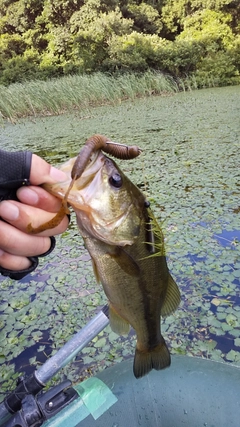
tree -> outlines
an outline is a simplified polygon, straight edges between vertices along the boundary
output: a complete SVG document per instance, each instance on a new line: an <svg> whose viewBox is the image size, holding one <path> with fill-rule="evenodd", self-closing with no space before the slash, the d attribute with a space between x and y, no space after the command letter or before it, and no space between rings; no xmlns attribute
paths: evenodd
<svg viewBox="0 0 240 427"><path fill-rule="evenodd" d="M206 10L210 11L221 12L225 14L231 14L232 20L228 23L234 30L238 25L240 14L240 4L239 0L163 0L163 5L161 13L161 16L163 24L163 31L161 35L169 39L173 39L183 31L186 19L190 18L197 12L201 13L201 11Z"/></svg>
<svg viewBox="0 0 240 427"><path fill-rule="evenodd" d="M176 38L179 40L197 40L202 42L206 45L207 49L214 49L218 50L221 49L225 49L233 43L234 39L234 35L231 29L228 24L231 20L231 17L232 16L210 10L205 9L192 15L186 18L184 24L184 28L180 35Z"/></svg>
<svg viewBox="0 0 240 427"><path fill-rule="evenodd" d="M239 67L240 0L120 0L0 0L0 72L4 73L4 83L7 83L8 69L9 67L9 81L35 77L42 78L76 72L112 71L120 68L126 70L145 70L150 67L169 73L176 77L183 77L196 72L200 76L209 74L209 63L217 71L216 65L219 59L219 69L226 82L230 75L236 80ZM224 61L230 66L223 73Z"/></svg>
<svg viewBox="0 0 240 427"><path fill-rule="evenodd" d="M43 2L40 0L20 0L18 1L2 1L0 4L0 34L8 33L9 34L22 34L29 29L35 27L35 23L36 19L41 13L43 9Z"/></svg>
<svg viewBox="0 0 240 427"><path fill-rule="evenodd" d="M42 15L44 22L48 22L52 26L63 26L67 24L71 17L73 13L81 8L84 4L84 0L44 0L43 5L44 3L43 9L43 13Z"/></svg>
<svg viewBox="0 0 240 427"><path fill-rule="evenodd" d="M108 54L109 58L104 62L113 70L119 69L127 71L144 71L151 67L156 67L159 50L169 43L156 35L147 35L134 31L128 35L113 36L109 44Z"/></svg>
<svg viewBox="0 0 240 427"><path fill-rule="evenodd" d="M144 2L137 4L131 3L125 6L123 14L125 18L130 18L133 22L133 30L141 33L150 34L160 34L163 26L158 10L151 5Z"/></svg>
<svg viewBox="0 0 240 427"><path fill-rule="evenodd" d="M233 47L235 38L229 23L231 20L231 15L211 10L203 10L186 19L184 23L184 29L181 34L177 37L177 41L196 41L201 43L204 47L205 52L196 65L196 70L195 74L198 85L203 85L203 81L207 86L208 84L223 85L230 84L232 78L235 79L239 75L231 51Z"/></svg>
<svg viewBox="0 0 240 427"><path fill-rule="evenodd" d="M72 60L78 64L82 71L102 70L103 62L106 58L109 45L111 38L115 35L120 35L130 33L132 26L132 20L123 18L121 11L117 8L113 11L107 12L99 12L100 1L94 0L95 9L91 7L90 14L88 11L89 3L93 4L93 0L91 0L86 3L85 8L83 7L80 12L74 14L70 20L71 29L74 33L73 49L72 54Z"/></svg>

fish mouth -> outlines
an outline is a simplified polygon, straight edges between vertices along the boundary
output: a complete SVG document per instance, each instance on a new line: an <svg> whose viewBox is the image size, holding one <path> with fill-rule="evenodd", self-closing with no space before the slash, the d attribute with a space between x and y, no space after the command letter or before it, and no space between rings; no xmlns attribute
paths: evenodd
<svg viewBox="0 0 240 427"><path fill-rule="evenodd" d="M106 244L124 246L133 244L136 238L136 226L132 232L132 222L129 228L129 217L131 217L131 213L135 208L134 204L128 197L127 201L123 196L117 203L117 209L115 209L115 202L113 203L115 196L118 201L118 195L121 190L117 188L112 188L109 182L109 178L112 170L116 171L116 166L113 161L104 155L100 150L92 154L86 167L80 177L74 181L66 200L76 213L78 226L82 234L100 240ZM45 188L59 198L64 199L69 187L72 182L71 172L76 158L74 158L62 165L61 170L69 177L66 181L53 184L46 184Z"/></svg>
<svg viewBox="0 0 240 427"><path fill-rule="evenodd" d="M104 156L100 151L92 153L92 154L86 167L80 178L75 181L73 186L68 196L68 203L74 203L76 191L80 191L90 184L93 179L98 171L103 167L104 161ZM43 186L47 191L56 196L64 200L64 197L72 180L71 174L73 166L75 162L77 157L73 157L58 168L65 173L68 179L54 184L45 183Z"/></svg>
<svg viewBox="0 0 240 427"><path fill-rule="evenodd" d="M95 176L102 168L104 164L105 160L105 156L99 151L95 152L93 152L90 157L89 161L85 169L81 175L74 183L73 188L78 191L82 190L83 189L93 180ZM61 167L61 170L66 173L69 177L69 181L68 182L70 183L72 179L71 174L73 165L74 165L76 158L77 157L75 157ZM70 192L71 193L72 189Z"/></svg>

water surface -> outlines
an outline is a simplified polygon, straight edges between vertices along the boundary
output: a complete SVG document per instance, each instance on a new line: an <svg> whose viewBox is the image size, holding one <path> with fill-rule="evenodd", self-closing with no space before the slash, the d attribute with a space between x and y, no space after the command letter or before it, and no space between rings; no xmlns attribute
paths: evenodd
<svg viewBox="0 0 240 427"><path fill-rule="evenodd" d="M240 87L201 90L164 97L154 97L120 104L114 107L102 107L89 109L83 113L52 117L25 119L15 124L5 123L0 129L0 147L10 150L29 149L56 165L77 154L86 139L94 133L105 134L113 140L128 144L138 144L143 150L141 157L129 162L118 162L122 169L146 194L151 203L151 207L162 226L165 235L169 267L181 290L182 302L176 313L163 321L163 334L172 353L193 355L240 364L240 301L239 214L240 210L239 191ZM40 262L38 270L18 282L1 277L0 328L0 381L6 390L12 387L13 373L31 372L85 324L106 301L102 288L95 283L89 255L84 248L72 214L72 223L68 230L57 240L56 251ZM120 338L107 327L77 358L76 362L65 368L63 372L76 381L134 354L135 338L133 331L127 338Z"/></svg>

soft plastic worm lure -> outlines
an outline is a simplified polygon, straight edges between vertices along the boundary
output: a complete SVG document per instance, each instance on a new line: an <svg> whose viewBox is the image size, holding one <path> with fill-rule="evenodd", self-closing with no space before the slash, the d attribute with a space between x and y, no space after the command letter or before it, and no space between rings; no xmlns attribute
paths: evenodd
<svg viewBox="0 0 240 427"><path fill-rule="evenodd" d="M83 172L92 154L93 153L98 150L101 150L106 153L111 155L116 158L125 160L132 159L136 157L141 153L141 149L137 146L129 146L122 144L110 141L105 135L95 134L87 140L84 146L81 150L77 157L72 169L71 176L74 180L79 178Z"/></svg>

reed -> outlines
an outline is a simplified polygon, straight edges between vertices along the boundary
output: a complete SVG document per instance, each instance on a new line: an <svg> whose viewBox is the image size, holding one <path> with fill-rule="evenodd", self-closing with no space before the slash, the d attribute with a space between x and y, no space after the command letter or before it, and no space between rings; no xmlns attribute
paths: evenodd
<svg viewBox="0 0 240 427"><path fill-rule="evenodd" d="M75 75L52 79L45 81L36 80L23 83L15 83L7 87L0 85L0 116L4 119L15 120L20 117L46 115L56 115L77 110L83 110L91 106L95 106L105 104L116 104L122 100L153 95L154 94L173 93L179 91L178 85L170 76L166 76L159 72L149 71L143 74L135 74L131 73L127 74L114 76L102 73L97 73L90 75Z"/></svg>

